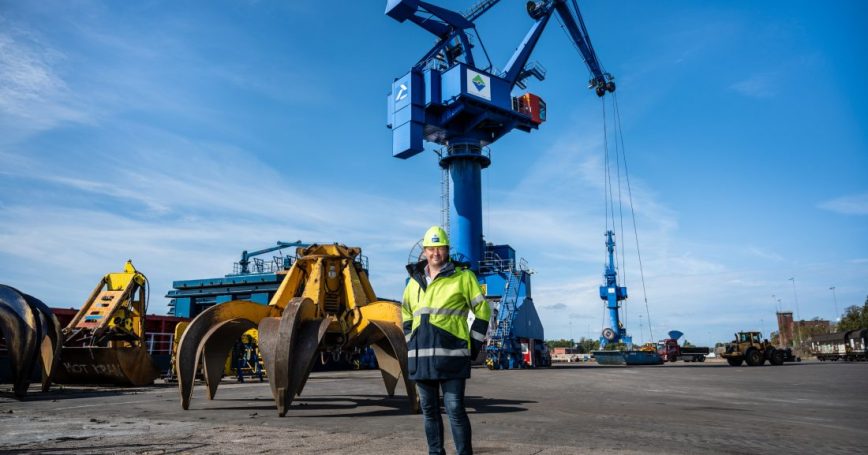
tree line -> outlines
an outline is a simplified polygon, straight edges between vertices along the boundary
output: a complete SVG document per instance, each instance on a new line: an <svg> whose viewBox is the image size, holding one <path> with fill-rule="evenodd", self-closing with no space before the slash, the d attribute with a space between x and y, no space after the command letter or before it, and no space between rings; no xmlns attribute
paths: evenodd
<svg viewBox="0 0 868 455"><path fill-rule="evenodd" d="M837 325L836 330L840 332L864 328L868 328L868 298L867 296L865 302L862 307L854 305L846 308L840 320Z"/></svg>

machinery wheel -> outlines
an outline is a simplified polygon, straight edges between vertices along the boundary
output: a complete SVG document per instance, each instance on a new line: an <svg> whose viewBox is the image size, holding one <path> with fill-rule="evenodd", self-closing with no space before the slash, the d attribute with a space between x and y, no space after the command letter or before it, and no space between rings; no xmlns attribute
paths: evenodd
<svg viewBox="0 0 868 455"><path fill-rule="evenodd" d="M748 366L761 366L765 363L765 359L763 357L763 353L756 349L749 349L745 354L745 360Z"/></svg>
<svg viewBox="0 0 868 455"><path fill-rule="evenodd" d="M770 363L775 366L783 365L784 361L784 355L783 351L777 350L775 350L771 353L770 358Z"/></svg>
<svg viewBox="0 0 868 455"><path fill-rule="evenodd" d="M602 331L602 335L604 339L611 342L615 340L616 336L616 334L614 330L610 328L606 328Z"/></svg>
<svg viewBox="0 0 868 455"><path fill-rule="evenodd" d="M698 359L699 362L704 362L705 360L705 356L699 356Z"/></svg>
<svg viewBox="0 0 868 455"><path fill-rule="evenodd" d="M743 362L743 358L726 358L727 361L730 366L741 366Z"/></svg>

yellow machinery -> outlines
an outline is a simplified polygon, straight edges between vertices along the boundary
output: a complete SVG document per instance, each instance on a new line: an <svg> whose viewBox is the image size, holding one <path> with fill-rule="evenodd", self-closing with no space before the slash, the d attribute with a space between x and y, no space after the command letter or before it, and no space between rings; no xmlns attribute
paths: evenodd
<svg viewBox="0 0 868 455"><path fill-rule="evenodd" d="M56 372L55 382L64 384L73 383L131 385L138 386L150 384L160 375L148 352L145 342L146 277L136 270L131 261L127 261L123 272L109 273L102 278L79 311L63 331L63 343L60 365Z"/></svg>
<svg viewBox="0 0 868 455"><path fill-rule="evenodd" d="M261 382L264 375L260 352L258 346L258 329L249 329L237 340L225 362L224 369L224 376L231 376L240 377L247 376L259 376ZM241 366L241 372L237 371Z"/></svg>
<svg viewBox="0 0 868 455"><path fill-rule="evenodd" d="M225 359L238 337L251 328L259 329L259 344L274 399L280 416L284 416L293 399L302 392L317 354L322 352L337 353L368 345L373 348L383 377L388 395L393 396L398 380L403 377L412 411L418 412L418 403L414 386L407 377L407 349L402 330L400 308L396 302L379 301L369 283L366 272L356 260L362 250L337 244L311 246L298 249L298 257L268 305L238 300L215 305L198 315L189 325L181 338L176 359L182 408L189 409L196 371L201 362L210 400L214 398L223 372Z"/></svg>
<svg viewBox="0 0 868 455"><path fill-rule="evenodd" d="M784 363L785 355L785 351L777 349L767 340L763 340L761 332L738 332L735 336L733 342L727 344L725 350L721 355L732 366L739 366L745 363L749 366L762 366L767 361L772 365L778 366Z"/></svg>

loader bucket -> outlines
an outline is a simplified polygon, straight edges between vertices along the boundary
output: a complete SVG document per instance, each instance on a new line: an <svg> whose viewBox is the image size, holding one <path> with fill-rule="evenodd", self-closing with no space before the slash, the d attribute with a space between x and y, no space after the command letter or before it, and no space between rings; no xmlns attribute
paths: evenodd
<svg viewBox="0 0 868 455"><path fill-rule="evenodd" d="M64 384L90 384L132 386L142 386L151 384L160 375L159 371L144 346L129 347L64 347L61 352L61 358L59 367L56 372L55 381Z"/></svg>
<svg viewBox="0 0 868 455"><path fill-rule="evenodd" d="M19 398L23 397L29 387L30 379L34 369L41 361L43 368L43 390L47 390L54 371L60 347L60 328L57 320L46 305L38 299L5 285L0 285L0 330L5 338L10 360L14 395Z"/></svg>
<svg viewBox="0 0 868 455"><path fill-rule="evenodd" d="M193 390L193 385L200 360L203 366L205 381L208 387L209 399L213 399L222 376L224 363L236 339L249 329L256 328L260 321L276 312L277 308L246 301L237 300L216 305L199 314L188 326L179 342L175 363L183 409L188 409Z"/></svg>

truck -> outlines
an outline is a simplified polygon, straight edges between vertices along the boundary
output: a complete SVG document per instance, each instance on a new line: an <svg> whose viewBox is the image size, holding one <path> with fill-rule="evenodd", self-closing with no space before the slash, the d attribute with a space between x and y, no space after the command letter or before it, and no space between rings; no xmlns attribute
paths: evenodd
<svg viewBox="0 0 868 455"><path fill-rule="evenodd" d="M686 362L704 362L710 351L709 347L682 346L678 344L678 340L683 334L677 331L669 331L669 338L659 341L657 345L657 352L662 358L664 362L674 362L678 360L682 360Z"/></svg>

